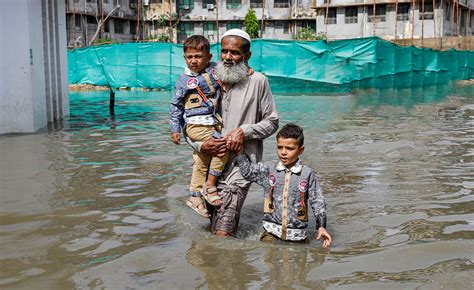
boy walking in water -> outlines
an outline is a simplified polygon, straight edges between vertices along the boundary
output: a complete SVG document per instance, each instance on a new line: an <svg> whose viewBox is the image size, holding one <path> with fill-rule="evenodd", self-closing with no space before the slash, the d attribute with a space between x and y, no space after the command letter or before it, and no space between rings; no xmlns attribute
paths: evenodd
<svg viewBox="0 0 474 290"><path fill-rule="evenodd" d="M245 179L255 182L264 187L264 210L263 225L264 231L261 237L261 241L270 241L281 240L299 242L307 242L308 207L311 207L316 219L317 240L323 238L323 248L329 248L332 238L326 230L326 204L314 172L311 168L301 164L299 157L304 152L304 137L302 128L293 124L286 124L277 134L277 151L279 160L263 164L250 162L246 155L238 154L237 159L241 173Z"/></svg>
<svg viewBox="0 0 474 290"><path fill-rule="evenodd" d="M194 35L185 40L183 50L187 67L176 83L173 97L171 101L170 112L171 138L173 143L180 144L181 130L194 142L207 140L214 137L220 138L221 119L216 108L220 96L221 84L216 75L215 70L216 63L211 62L210 43L204 36ZM185 203L203 217L209 217L208 212L203 202L202 196L213 206L219 206L223 203L216 189L217 181L223 170L229 154L222 157L214 157L194 150L193 155L194 162L190 188L190 198Z"/></svg>

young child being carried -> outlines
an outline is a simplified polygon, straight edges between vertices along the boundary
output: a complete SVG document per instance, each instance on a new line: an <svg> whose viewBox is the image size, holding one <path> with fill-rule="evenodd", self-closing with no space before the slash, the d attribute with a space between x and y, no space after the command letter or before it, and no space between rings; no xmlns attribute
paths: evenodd
<svg viewBox="0 0 474 290"><path fill-rule="evenodd" d="M263 164L251 162L245 154L238 154L237 159L242 175L248 180L263 186L264 190L264 210L263 225L264 231L259 240L272 242L278 240L307 242L308 207L311 207L316 219L317 240L323 238L323 248L329 248L332 239L326 229L326 204L314 172L311 168L301 164L299 157L304 152L304 137L302 128L293 124L286 124L277 134L277 152L279 160Z"/></svg>
<svg viewBox="0 0 474 290"><path fill-rule="evenodd" d="M222 125L216 107L220 96L221 84L216 75L215 70L216 63L211 62L210 43L204 36L194 35L185 40L183 48L186 65L185 71L176 82L174 95L171 101L170 110L171 139L173 143L180 144L181 130L194 142L207 140L214 137L219 138ZM217 191L216 185L218 178L221 174L228 158L228 153L223 157L214 157L194 150L193 155L194 162L190 188L190 198L185 203L203 217L209 216L202 199L203 196L212 206L220 206L222 201Z"/></svg>

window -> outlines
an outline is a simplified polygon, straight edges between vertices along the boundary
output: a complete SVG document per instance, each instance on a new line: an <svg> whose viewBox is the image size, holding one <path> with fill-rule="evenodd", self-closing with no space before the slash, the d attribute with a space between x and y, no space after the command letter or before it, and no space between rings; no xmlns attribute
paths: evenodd
<svg viewBox="0 0 474 290"><path fill-rule="evenodd" d="M337 24L337 20L336 16L337 16L336 12L336 8L330 8L328 9L327 18L327 24Z"/></svg>
<svg viewBox="0 0 474 290"><path fill-rule="evenodd" d="M123 24L124 21L120 19L115 19L114 22L114 32L117 33L123 34L124 29L123 28L124 25Z"/></svg>
<svg viewBox="0 0 474 290"><path fill-rule="evenodd" d="M194 0L179 0L179 10L193 10L194 8Z"/></svg>
<svg viewBox="0 0 474 290"><path fill-rule="evenodd" d="M109 20L106 20L103 26L104 32L110 32L110 29Z"/></svg>
<svg viewBox="0 0 474 290"><path fill-rule="evenodd" d="M432 3L429 3L425 2L424 5L424 20L429 20L434 18L433 7ZM422 14L421 15L423 8L422 10L422 6L420 3L419 8L419 18L420 20L423 19Z"/></svg>
<svg viewBox="0 0 474 290"><path fill-rule="evenodd" d="M376 6L374 23L375 22L385 22L386 20L386 5L380 5ZM372 21L374 17L373 8L372 4L370 7L369 5L367 10L368 18L368 22L372 22Z"/></svg>
<svg viewBox="0 0 474 290"><path fill-rule="evenodd" d="M291 22L282 20L279 20L275 21L275 29L283 29L283 34L288 34L290 29L290 23Z"/></svg>
<svg viewBox="0 0 474 290"><path fill-rule="evenodd" d="M452 12L451 11L452 7L447 3L446 2L445 16L446 20L450 21L451 20L451 16Z"/></svg>
<svg viewBox="0 0 474 290"><path fill-rule="evenodd" d="M345 10L345 22L346 24L353 23L357 23L358 21L357 16L358 18L358 8L356 7L346 7Z"/></svg>
<svg viewBox="0 0 474 290"><path fill-rule="evenodd" d="M76 15L75 18L75 25L76 29L81 29L82 25L81 24L81 17L80 15Z"/></svg>
<svg viewBox="0 0 474 290"><path fill-rule="evenodd" d="M226 8L229 9L237 9L241 7L241 0L226 0Z"/></svg>
<svg viewBox="0 0 474 290"><path fill-rule="evenodd" d="M284 34L288 34L289 33L289 29L290 25L289 21L284 21L283 24L283 32Z"/></svg>
<svg viewBox="0 0 474 290"><path fill-rule="evenodd" d="M215 0L203 0L202 3L202 7L203 9L207 9L209 7L208 4L211 5L212 5L213 8L211 9L214 9L216 2Z"/></svg>
<svg viewBox="0 0 474 290"><path fill-rule="evenodd" d="M227 25L227 30L235 28L239 28L240 29L242 28L242 24L240 22L234 21L230 21L232 22L228 22Z"/></svg>
<svg viewBox="0 0 474 290"><path fill-rule="evenodd" d="M397 21L406 21L410 19L409 13L410 7L410 3L399 3L398 6L397 17Z"/></svg>
<svg viewBox="0 0 474 290"><path fill-rule="evenodd" d="M129 34L136 34L136 26L137 28L136 24L137 24L135 20L131 20L130 22L129 29Z"/></svg>
<svg viewBox="0 0 474 290"><path fill-rule="evenodd" d="M289 6L289 0L274 0L274 8L288 8Z"/></svg>
<svg viewBox="0 0 474 290"><path fill-rule="evenodd" d="M300 27L303 28L309 28L313 30L316 30L316 21L314 20L304 20L300 22Z"/></svg>
<svg viewBox="0 0 474 290"><path fill-rule="evenodd" d="M185 22L181 22L179 26L178 33L179 36L190 36L194 34L194 25L193 23Z"/></svg>
<svg viewBox="0 0 474 290"><path fill-rule="evenodd" d="M283 29L283 34L288 34L289 32L289 23L288 21L284 21L278 20L277 22L276 20L274 25L276 29Z"/></svg>
<svg viewBox="0 0 474 290"><path fill-rule="evenodd" d="M216 22L204 22L203 25L203 35L207 38L208 38L210 42L213 42L217 36Z"/></svg>
<svg viewBox="0 0 474 290"><path fill-rule="evenodd" d="M96 21L95 17L91 16L87 16L87 23L93 25L97 25L97 21Z"/></svg>
<svg viewBox="0 0 474 290"><path fill-rule="evenodd" d="M263 8L263 0L250 0L250 8Z"/></svg>

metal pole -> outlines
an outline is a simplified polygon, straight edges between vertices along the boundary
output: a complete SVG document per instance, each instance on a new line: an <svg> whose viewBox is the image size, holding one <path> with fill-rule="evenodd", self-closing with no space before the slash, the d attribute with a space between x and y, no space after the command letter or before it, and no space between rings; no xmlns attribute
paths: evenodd
<svg viewBox="0 0 474 290"><path fill-rule="evenodd" d="M435 10L436 12L435 7L435 0L432 0L433 14L433 30L435 41L436 44L436 17Z"/></svg>
<svg viewBox="0 0 474 290"><path fill-rule="evenodd" d="M74 37L73 42L73 46L75 50L76 46L76 14L75 12L76 8L75 1L73 1L73 23L74 21L73 25L74 29L73 34Z"/></svg>
<svg viewBox="0 0 474 290"><path fill-rule="evenodd" d="M262 0L262 12L261 27L261 38L263 38L264 28L264 21L265 15L264 17L265 5L265 0Z"/></svg>
<svg viewBox="0 0 474 290"><path fill-rule="evenodd" d="M101 37L103 37L104 27L104 0L101 0Z"/></svg>
<svg viewBox="0 0 474 290"><path fill-rule="evenodd" d="M170 13L169 18L169 31L170 39L170 43L173 42L172 24L172 0L169 0L169 7L170 5L169 9Z"/></svg>
<svg viewBox="0 0 474 290"><path fill-rule="evenodd" d="M136 36L136 40L139 40L140 36L139 38L140 32L140 0L137 0L137 23L135 31Z"/></svg>
<svg viewBox="0 0 474 290"><path fill-rule="evenodd" d="M397 17L398 11L398 0L396 0L395 7L395 34L394 32L395 36L395 39L397 39L397 31L398 21L397 19L398 15ZM432 0L434 1L436 0Z"/></svg>
<svg viewBox="0 0 474 290"><path fill-rule="evenodd" d="M455 0L452 0L452 11L451 15L452 13L451 22L451 36L454 36L454 21L455 17L454 19L455 15L454 17L455 4Z"/></svg>
<svg viewBox="0 0 474 290"><path fill-rule="evenodd" d="M329 4L330 0L328 0L326 4L327 4L326 7L325 23L325 32L327 38L327 32L328 16Z"/></svg>
<svg viewBox="0 0 474 290"><path fill-rule="evenodd" d="M423 48L424 40L424 0L422 0L422 24L421 39L421 45Z"/></svg>
<svg viewBox="0 0 474 290"><path fill-rule="evenodd" d="M456 3L456 27L457 35L458 37L460 33L460 29L459 14L459 0L457 0Z"/></svg>
<svg viewBox="0 0 474 290"><path fill-rule="evenodd" d="M219 43L219 3L218 5L219 0L216 0L216 30L217 30L216 32L217 36L216 43Z"/></svg>
<svg viewBox="0 0 474 290"><path fill-rule="evenodd" d="M413 46L414 42L414 28L415 24L414 23L415 19L414 15L415 7L415 0L412 0L412 22L411 41Z"/></svg>
<svg viewBox="0 0 474 290"><path fill-rule="evenodd" d="M376 24L375 25L376 9L376 0L373 0L373 17L372 21L373 29L373 36L375 36Z"/></svg>

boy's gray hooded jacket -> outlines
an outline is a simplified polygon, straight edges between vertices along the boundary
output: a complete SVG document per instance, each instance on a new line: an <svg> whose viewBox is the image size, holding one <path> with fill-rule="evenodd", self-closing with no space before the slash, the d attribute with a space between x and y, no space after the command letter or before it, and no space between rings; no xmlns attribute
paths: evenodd
<svg viewBox="0 0 474 290"><path fill-rule="evenodd" d="M267 162L266 164L250 162L246 155L242 154L236 157L242 175L248 180L263 186L264 190L264 211L263 226L265 230L275 235L284 240L292 240L296 241L306 239L307 235L306 229L308 225L308 207L311 207L316 219L316 230L320 227L326 227L326 204L314 172L310 167L303 166L299 160L292 168L288 169L279 161Z"/></svg>

